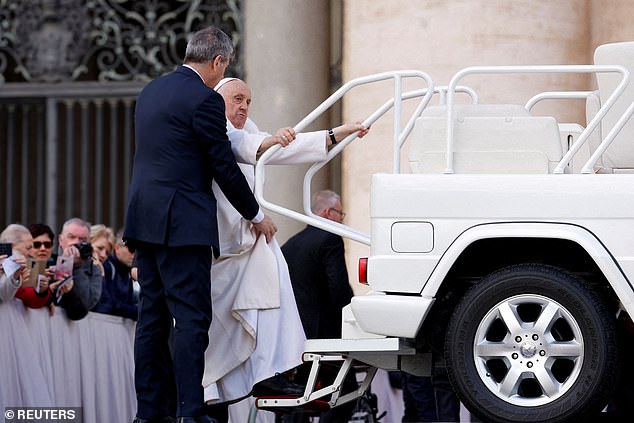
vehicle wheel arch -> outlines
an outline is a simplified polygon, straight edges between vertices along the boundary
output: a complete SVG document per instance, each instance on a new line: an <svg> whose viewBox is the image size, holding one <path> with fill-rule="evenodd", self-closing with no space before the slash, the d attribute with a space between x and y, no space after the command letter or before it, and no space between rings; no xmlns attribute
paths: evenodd
<svg viewBox="0 0 634 423"><path fill-rule="evenodd" d="M611 306L616 310L619 306L618 295L606 277L605 269L601 269L593 256L609 255L601 242L592 234L584 228L575 225L556 223L521 223L512 222L478 225L470 228L462 233L446 251L421 294L437 298L420 332L420 337L430 334L432 338L445 333L448 316L465 292L484 277L498 269L516 264L537 263L556 267L582 277L602 293ZM614 261L609 275L618 277L620 285L629 285ZM443 339L426 339L427 343L435 345L443 344Z"/></svg>

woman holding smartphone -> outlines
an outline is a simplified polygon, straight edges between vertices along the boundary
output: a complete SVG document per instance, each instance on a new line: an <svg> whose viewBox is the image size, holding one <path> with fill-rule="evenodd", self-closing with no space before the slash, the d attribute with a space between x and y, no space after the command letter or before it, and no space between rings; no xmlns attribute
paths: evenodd
<svg viewBox="0 0 634 423"><path fill-rule="evenodd" d="M48 286L51 278L50 274L40 274L40 269L36 260L31 257L31 252L33 245L33 239L29 230L24 226L17 224L10 224L0 235L0 241L13 243L12 256L15 259L26 259L26 267L22 275L22 284L15 293L15 297L21 300L26 307L33 308L40 308L45 306L49 303L50 292Z"/></svg>
<svg viewBox="0 0 634 423"><path fill-rule="evenodd" d="M32 247L29 252L30 256L37 261L45 261L47 269L51 270L56 262L56 258L53 253L54 239L54 233L48 225L41 223L35 223L27 227L32 237ZM73 285L72 279L59 278L48 285L52 296L49 305L51 316L55 310L52 304L56 297L60 296L72 289ZM54 276L52 271L48 273L50 277Z"/></svg>

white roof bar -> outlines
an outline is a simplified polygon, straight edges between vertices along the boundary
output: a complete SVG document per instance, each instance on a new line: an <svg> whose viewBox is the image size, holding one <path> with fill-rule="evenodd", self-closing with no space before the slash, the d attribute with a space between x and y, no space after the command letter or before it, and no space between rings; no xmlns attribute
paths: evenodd
<svg viewBox="0 0 634 423"><path fill-rule="evenodd" d="M434 84L430 76L425 72L413 70L403 70L376 74L354 79L346 83L325 100L314 110L294 126L294 130L298 133L303 131L306 127L327 110L353 88L366 84L391 79L395 79L395 92L394 97L391 101L394 106L394 155L393 166L396 170L400 169L400 147L413 127L415 117L412 117L406 126L404 137L400 137L401 110L400 106L405 94L401 93L401 78L414 77L423 79L427 85L427 90L413 116L420 115L434 93ZM255 196L262 207L285 216L359 242L370 246L370 239L368 235L346 225L322 218L311 213L306 215L270 202L265 199L263 194L265 181L264 172L264 166L272 155L279 149L280 145L275 145L265 152L258 161L255 168ZM354 133L347 137L336 145L328 154L329 159L337 154L358 135ZM381 108L363 122L363 126L370 126L390 108L388 107L381 112ZM304 198L304 204L311 199Z"/></svg>
<svg viewBox="0 0 634 423"><path fill-rule="evenodd" d="M554 169L552 173L564 173L564 169L586 141L604 116L624 91L629 81L630 73L625 67L618 65L545 65L541 66L477 66L464 68L453 76L450 82L447 97L447 130L446 167L444 173L453 174L453 146L454 128L453 123L454 107L454 93L459 81L467 75L478 74L540 73L597 73L614 72L622 74L622 78L617 87L577 140ZM606 137L600 146L604 150L608 147L612 140ZM587 170L588 162L581 171ZM598 159L598 154L592 156ZM595 163L591 162L590 167Z"/></svg>

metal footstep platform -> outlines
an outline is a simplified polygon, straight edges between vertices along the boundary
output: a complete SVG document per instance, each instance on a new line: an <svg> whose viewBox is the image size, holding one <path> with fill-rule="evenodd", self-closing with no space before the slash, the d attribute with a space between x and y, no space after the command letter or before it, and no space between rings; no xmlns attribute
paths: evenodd
<svg viewBox="0 0 634 423"><path fill-rule="evenodd" d="M370 339L326 339L308 340L302 357L304 362L312 363L306 387L303 396L298 398L285 396L275 397L258 397L255 404L258 409L276 412L292 412L296 410L320 412L347 402L355 400L364 394L369 387L378 368L398 370L404 356L414 356L416 352L411 341L398 338L372 338ZM361 366L366 374L355 391L341 395L341 388L344 380L351 369ZM341 364L334 381L328 386L319 386L318 377L322 364L334 364Z"/></svg>
<svg viewBox="0 0 634 423"><path fill-rule="evenodd" d="M319 413L327 411L331 408L327 401L319 400L314 400L297 406L295 403L296 398L288 397L258 397L256 405L259 410L288 413L299 412ZM292 400L293 405L289 406L278 403L282 400Z"/></svg>

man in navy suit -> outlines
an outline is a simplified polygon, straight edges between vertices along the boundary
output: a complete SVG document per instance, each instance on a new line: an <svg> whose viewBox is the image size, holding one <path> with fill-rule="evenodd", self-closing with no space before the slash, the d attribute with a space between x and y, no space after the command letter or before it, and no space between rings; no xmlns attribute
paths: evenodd
<svg viewBox="0 0 634 423"><path fill-rule="evenodd" d="M125 230L126 243L135 249L141 293L135 340L135 384L138 405L136 422L171 422L174 385L176 392L176 414L179 422L209 422L203 411L202 377L204 369L204 353L209 343L208 334L212 313L209 277L213 251L218 252L218 233L216 217L216 201L212 191L212 180L216 181L232 204L244 218L252 222L254 229L270 240L277 229L269 217L264 216L234 158L226 133L225 108L223 98L212 89L223 76L233 54L233 46L228 36L217 28L211 27L196 33L187 45L184 64L171 73L149 83L142 91L137 100L135 121L136 139L133 175L129 191ZM167 340L174 324L171 355Z"/></svg>

